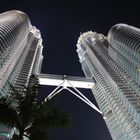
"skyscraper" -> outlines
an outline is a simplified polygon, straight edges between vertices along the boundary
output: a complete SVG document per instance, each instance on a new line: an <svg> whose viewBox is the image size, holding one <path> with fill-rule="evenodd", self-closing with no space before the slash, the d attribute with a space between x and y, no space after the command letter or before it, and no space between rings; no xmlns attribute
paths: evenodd
<svg viewBox="0 0 140 140"><path fill-rule="evenodd" d="M39 29L38 31L34 26L32 26L28 17L25 13L18 11L10 11L0 14L0 94L1 96L7 94L6 89L7 91L6 84L7 80L8 80L18 88L22 88L26 83L31 73L38 73L40 70L43 56L42 55L42 49L43 49L42 45L42 41L40 33Z"/></svg>
<svg viewBox="0 0 140 140"><path fill-rule="evenodd" d="M0 14L0 97L3 96L7 96L9 92L8 87L7 81L9 81L19 90L20 90L25 86L28 81L29 77L32 73L36 74L40 72L43 57L42 54L42 49L43 49L41 36L40 32L36 27L32 26L28 17L26 14L20 11L13 10ZM9 136L9 134L5 131L9 132L9 128L7 131L5 127L1 127L0 131L0 135L7 136L5 135Z"/></svg>
<svg viewBox="0 0 140 140"><path fill-rule="evenodd" d="M77 45L77 50L79 58L81 65L86 77L95 79L96 84L93 88L92 91L101 111L103 112L103 116L111 135L114 140L140 140L140 83L140 79L139 74L140 76L140 56L139 58L140 52L140 29L124 24L117 24L111 28L109 32L107 37L101 34L97 34L96 32L88 32L84 33L79 37Z"/></svg>

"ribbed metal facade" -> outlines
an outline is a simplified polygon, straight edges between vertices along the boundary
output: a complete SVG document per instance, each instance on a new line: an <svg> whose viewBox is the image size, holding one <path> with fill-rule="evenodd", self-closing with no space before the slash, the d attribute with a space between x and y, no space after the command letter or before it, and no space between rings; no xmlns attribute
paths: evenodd
<svg viewBox="0 0 140 140"><path fill-rule="evenodd" d="M100 34L93 32L87 32L82 34L79 39L77 45L77 50L81 65L84 72L87 77L94 78L96 82L96 86L92 90L94 96L103 114L104 119L107 125L113 140L140 140L140 101L138 89L138 79L136 82L136 77L139 76L138 71L133 74L134 68L134 64L140 65L136 62L134 62L136 53L138 55L137 49L138 51L138 46L130 46L133 44L138 44L139 42L138 36L140 36L139 29L129 26L120 24L112 27L109 32L108 38ZM137 40L133 39L137 37ZM137 57L137 62L139 59ZM130 63L126 63L129 61ZM129 54L128 52L129 49Z"/></svg>
<svg viewBox="0 0 140 140"><path fill-rule="evenodd" d="M0 85L1 89L2 87L5 83L13 69L16 63L24 48L26 41L27 35L29 31L30 25L30 23L26 15L23 13L15 11L10 11L12 12L7 12L0 15Z"/></svg>
<svg viewBox="0 0 140 140"><path fill-rule="evenodd" d="M32 72L37 73L41 66L40 65L43 57L42 56L42 41L39 30L32 26L27 15L25 13L18 11L10 11L0 15L0 82L1 96L5 95L7 91L6 84L7 80L10 80L16 87L20 88L24 86Z"/></svg>
<svg viewBox="0 0 140 140"><path fill-rule="evenodd" d="M22 90L22 89L26 84L28 81L29 77L32 73L36 74L40 72L42 63L43 56L42 55L42 48L43 50L41 35L40 36L40 31L33 26L32 26L28 17L26 14L20 11L17 11L13 10L15 11L10 11L0 14L0 96L7 96L9 92L8 87L7 81L10 81L18 90Z"/></svg>
<svg viewBox="0 0 140 140"><path fill-rule="evenodd" d="M140 87L139 89L140 83L140 29L124 24L117 24L111 28L108 34L108 39L110 43L110 46L108 50L109 55L110 55L115 62L123 68L123 69L127 74L130 80L129 80L136 93L140 95Z"/></svg>

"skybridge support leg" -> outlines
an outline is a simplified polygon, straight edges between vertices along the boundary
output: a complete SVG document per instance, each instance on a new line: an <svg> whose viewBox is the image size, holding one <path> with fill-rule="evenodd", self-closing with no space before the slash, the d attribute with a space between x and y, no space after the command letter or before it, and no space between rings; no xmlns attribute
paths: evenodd
<svg viewBox="0 0 140 140"><path fill-rule="evenodd" d="M60 85L55 88L45 99L45 101L48 99L50 99L61 91L63 90L62 85L64 84L64 80ZM61 89L61 90L60 91L60 89Z"/></svg>
<svg viewBox="0 0 140 140"><path fill-rule="evenodd" d="M63 83L63 81L59 86L54 89L45 99L45 101L49 100L55 96L55 95L59 94L62 90L66 89L67 90L74 95L84 102L91 107L93 107L91 108L95 110L99 113L102 114L102 113L89 99L81 93L81 92L70 83L68 84L71 84L71 85L73 89L72 91L70 88L61 86Z"/></svg>

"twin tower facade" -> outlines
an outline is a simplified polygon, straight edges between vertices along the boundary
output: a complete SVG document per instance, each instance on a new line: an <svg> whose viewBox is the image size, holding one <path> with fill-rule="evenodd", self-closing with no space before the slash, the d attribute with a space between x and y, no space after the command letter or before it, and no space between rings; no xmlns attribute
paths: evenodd
<svg viewBox="0 0 140 140"><path fill-rule="evenodd" d="M77 50L81 65L86 77L95 79L96 84L92 91L101 111L103 112L103 116L105 121L107 125L113 140L140 140L140 29L124 24L117 24L110 29L107 37L101 34L97 34L96 32L87 32L82 34L79 38L77 45Z"/></svg>
<svg viewBox="0 0 140 140"><path fill-rule="evenodd" d="M43 50L41 35L40 36L40 31L38 30L33 26L32 26L28 17L25 13L18 11L11 11L0 14L0 96L6 96L8 92L8 88L7 83L8 81L12 83L16 88L21 89L24 87L32 73L38 73L40 70L43 56L42 55L42 48Z"/></svg>
<svg viewBox="0 0 140 140"><path fill-rule="evenodd" d="M86 77L94 79L96 83L92 90L94 96L98 104L100 109L103 113L103 117L106 123L111 135L114 140L140 140L140 29L128 25L122 24L117 24L111 28L109 32L107 37L101 34L97 34L96 32L87 32L82 34L79 38L77 44L77 51L81 65ZM39 73L41 69L42 60L43 58L42 53L42 49L43 49L41 36L39 30L32 26L28 17L25 13L18 11L11 11L0 14L0 96L7 96L8 90L8 86L7 82L10 81L17 89L22 89L24 85L28 82L29 76L33 73Z"/></svg>
<svg viewBox="0 0 140 140"><path fill-rule="evenodd" d="M41 36L39 30L32 26L28 17L25 13L18 11L11 11L0 14L0 97L9 95L9 82L13 84L18 90L22 90L27 83L29 78L31 74L36 73L40 71L43 55L42 57L42 49L43 49ZM7 140L11 138L13 133L13 129L9 129L6 127L0 124L0 139Z"/></svg>

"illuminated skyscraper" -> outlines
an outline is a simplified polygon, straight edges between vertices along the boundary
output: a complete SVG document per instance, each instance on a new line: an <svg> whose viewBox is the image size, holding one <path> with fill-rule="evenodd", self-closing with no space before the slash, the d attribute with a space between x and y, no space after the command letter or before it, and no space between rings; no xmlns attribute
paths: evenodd
<svg viewBox="0 0 140 140"><path fill-rule="evenodd" d="M79 38L77 45L77 50L81 65L86 77L95 79L96 84L93 88L92 91L101 111L103 112L103 116L105 121L107 125L113 140L140 140L140 29L128 25L122 24L117 24L111 28L108 34L108 37L103 36L102 34L98 34L95 32L87 32L82 34Z"/></svg>
<svg viewBox="0 0 140 140"><path fill-rule="evenodd" d="M38 30L33 26L31 24L28 17L25 13L18 11L10 11L2 14L0 14L0 94L1 96L7 94L6 82L8 80L14 84L17 88L21 88L26 84L28 79L32 72L33 73L37 73L40 71L42 60L42 41L39 30Z"/></svg>
<svg viewBox="0 0 140 140"><path fill-rule="evenodd" d="M91 83L84 82L85 87L93 87L92 90L100 109L103 113L103 116L107 125L113 140L140 140L140 55L140 29L130 26L123 24L119 24L112 27L109 32L108 37L105 37L104 35L93 32L87 32L82 34L79 39L77 45L77 50L81 65L84 72L87 78L92 78ZM7 81L10 81L14 86L20 90L28 81L29 76L33 73L39 73L41 68L42 60L43 56L42 55L42 41L40 33L36 28L32 26L28 17L26 14L19 11L11 11L0 14L0 96L7 96L9 91ZM91 102L84 97L75 87L78 87L78 83L83 86L83 80L76 78L52 76L51 77L50 81L55 81L55 83L58 87L50 94L55 93L60 92L63 89L68 89L72 93L77 96L93 108L95 109ZM4 128L0 127L0 136L6 137L10 137L9 129ZM40 75L40 79L47 85L46 79L48 80L49 75ZM81 96L77 95L71 90L67 87L69 86L73 87ZM54 93L60 86L64 86L61 89ZM76 83L74 79L78 79ZM49 84L55 84L51 82L50 82ZM51 96L47 97L51 99ZM99 113L98 109L96 109Z"/></svg>
<svg viewBox="0 0 140 140"><path fill-rule="evenodd" d="M7 81L10 81L16 88L20 90L21 89L25 86L28 81L30 75L33 73L37 74L41 70L42 58L43 58L42 53L43 46L42 45L42 41L40 33L39 29L38 31L34 26L32 26L28 17L25 13L18 11L12 10L14 11L10 11L0 14L0 96L7 96L9 92L8 90ZM8 129L6 133L6 129L4 126L3 130L1 127L0 132L1 130L0 135L7 136L9 136L8 132L10 131Z"/></svg>

